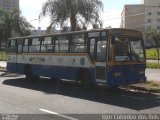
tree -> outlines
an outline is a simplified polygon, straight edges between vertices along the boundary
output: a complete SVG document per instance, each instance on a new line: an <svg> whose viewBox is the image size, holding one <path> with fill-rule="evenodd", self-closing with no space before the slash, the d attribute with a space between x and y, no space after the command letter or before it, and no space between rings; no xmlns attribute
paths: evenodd
<svg viewBox="0 0 160 120"><path fill-rule="evenodd" d="M61 27L68 26L68 22L70 22L70 26L72 31L74 31L78 29L79 27L84 28L90 24L91 23L92 25L99 24L102 26L102 22L99 15L100 11L103 10L103 4L101 0L48 0L43 4L42 9L40 15L40 20L42 17L49 16L51 20L50 26L47 28L51 28L54 24L59 24Z"/></svg>
<svg viewBox="0 0 160 120"><path fill-rule="evenodd" d="M2 39L7 45L7 42L8 38L12 37L19 36L29 35L31 33L31 29L34 27L28 22L27 21L23 16L22 16L20 11L19 10L15 10L9 11L2 9L0 9L0 32L1 40L0 42L2 42Z"/></svg>
<svg viewBox="0 0 160 120"><path fill-rule="evenodd" d="M149 37L151 41L152 40L154 42L155 46L158 56L158 68L160 64L159 59L160 61L160 50L159 52L160 46L160 31L152 29L149 29L146 33L147 37Z"/></svg>

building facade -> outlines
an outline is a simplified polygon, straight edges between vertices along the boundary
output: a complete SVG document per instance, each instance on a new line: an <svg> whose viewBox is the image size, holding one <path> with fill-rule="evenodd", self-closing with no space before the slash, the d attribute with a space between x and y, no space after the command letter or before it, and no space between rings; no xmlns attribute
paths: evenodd
<svg viewBox="0 0 160 120"><path fill-rule="evenodd" d="M136 5L125 5L121 15L122 18L121 23L121 27L124 28L129 28L138 30L142 31L146 31L148 29L153 29L160 30L160 0L142 0L142 4Z"/></svg>
<svg viewBox="0 0 160 120"><path fill-rule="evenodd" d="M121 23L121 27L124 28L134 29L143 31L144 29L145 16L144 11L145 13L145 9L144 5L125 5L125 6L121 15L122 16Z"/></svg>
<svg viewBox="0 0 160 120"><path fill-rule="evenodd" d="M6 10L10 10L17 9L19 10L19 0L0 0L0 8L2 8Z"/></svg>

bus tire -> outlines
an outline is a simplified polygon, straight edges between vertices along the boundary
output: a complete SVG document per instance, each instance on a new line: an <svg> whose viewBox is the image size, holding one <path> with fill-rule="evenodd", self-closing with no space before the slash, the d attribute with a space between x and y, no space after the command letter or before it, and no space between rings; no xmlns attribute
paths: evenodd
<svg viewBox="0 0 160 120"><path fill-rule="evenodd" d="M79 81L81 82L81 86L86 89L90 89L94 87L94 86L91 82L91 78L88 71L86 70L84 70L80 72L79 73L78 77L79 75Z"/></svg>
<svg viewBox="0 0 160 120"><path fill-rule="evenodd" d="M30 65L26 65L28 66L25 66L25 70L24 71L26 78L27 81L34 82L38 79L39 79L39 77L32 74L32 69Z"/></svg>

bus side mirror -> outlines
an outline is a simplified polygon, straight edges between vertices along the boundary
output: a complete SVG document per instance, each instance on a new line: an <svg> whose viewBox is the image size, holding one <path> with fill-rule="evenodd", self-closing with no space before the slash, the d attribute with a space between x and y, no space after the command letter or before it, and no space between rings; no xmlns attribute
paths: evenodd
<svg viewBox="0 0 160 120"><path fill-rule="evenodd" d="M111 43L114 44L115 44L115 36L112 36L111 39Z"/></svg>

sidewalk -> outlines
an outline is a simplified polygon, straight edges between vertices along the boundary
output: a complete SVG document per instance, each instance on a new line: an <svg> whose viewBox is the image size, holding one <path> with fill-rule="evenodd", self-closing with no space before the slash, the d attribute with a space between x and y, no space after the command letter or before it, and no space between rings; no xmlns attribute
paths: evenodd
<svg viewBox="0 0 160 120"><path fill-rule="evenodd" d="M0 61L0 67L6 68L7 64L6 61ZM5 71L4 72L1 68L0 71L0 75L2 75L6 72Z"/></svg>
<svg viewBox="0 0 160 120"><path fill-rule="evenodd" d="M158 63L158 60L147 60L148 63Z"/></svg>
<svg viewBox="0 0 160 120"><path fill-rule="evenodd" d="M146 73L145 71L147 79L147 80L158 81L160 82L160 69L146 69Z"/></svg>
<svg viewBox="0 0 160 120"><path fill-rule="evenodd" d="M0 61L0 67L6 67L7 65L6 61Z"/></svg>

